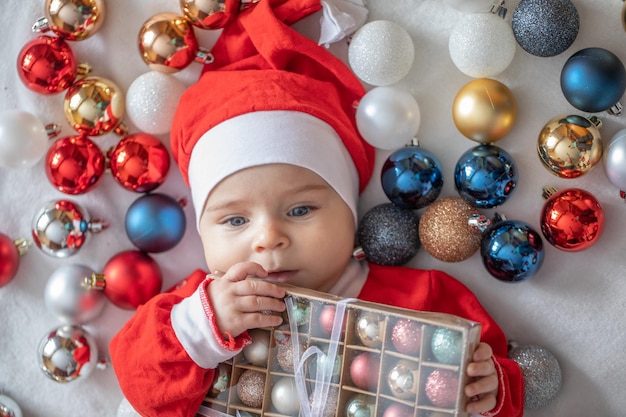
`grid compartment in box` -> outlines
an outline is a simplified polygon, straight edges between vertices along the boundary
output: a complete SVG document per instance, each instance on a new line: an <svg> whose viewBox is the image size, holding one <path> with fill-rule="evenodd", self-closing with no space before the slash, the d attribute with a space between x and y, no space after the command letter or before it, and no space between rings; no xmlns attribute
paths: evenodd
<svg viewBox="0 0 626 417"><path fill-rule="evenodd" d="M284 323L276 328L258 329L250 332L254 344L219 368L221 376L220 383L223 390L213 389L204 401L219 415L233 415L271 417L300 416L298 391L298 380L305 391L310 407L314 391L325 385L318 380L318 371L331 359L333 365L326 368L329 372L326 387L329 393L323 398L324 410L321 417L364 415L384 417L386 412L417 417L466 417L464 410L467 399L461 390L468 380L463 371L479 339L480 324L457 317L438 313L420 312L334 296L310 290L285 285L290 314L284 313ZM294 365L301 361L302 378L297 380ZM345 311L338 322L334 318L341 309ZM299 349L295 350L294 337L297 337ZM329 350L337 352L332 358L328 356ZM331 340L332 332L338 336L338 340ZM256 380L256 385L248 383L250 379ZM249 373L255 373L256 378L249 378ZM267 358L261 358L266 351Z"/></svg>

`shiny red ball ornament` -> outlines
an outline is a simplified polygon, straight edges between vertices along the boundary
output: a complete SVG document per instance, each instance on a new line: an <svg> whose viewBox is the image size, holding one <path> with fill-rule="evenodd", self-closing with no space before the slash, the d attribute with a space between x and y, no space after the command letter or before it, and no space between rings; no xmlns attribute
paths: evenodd
<svg viewBox="0 0 626 417"><path fill-rule="evenodd" d="M25 86L36 93L48 95L56 94L67 89L75 81L78 70L78 65L74 53L66 42L60 38L48 36L40 36L28 42L21 50L18 55L17 64L18 75Z"/></svg>
<svg viewBox="0 0 626 417"><path fill-rule="evenodd" d="M146 133L137 133L124 138L114 147L109 155L110 163L110 168L114 178L126 189L140 193L145 193L153 190L160 186L165 180L170 166L169 154L167 149L159 139Z"/></svg>
<svg viewBox="0 0 626 417"><path fill-rule="evenodd" d="M0 233L0 287L2 287L9 283L14 278L17 273L20 261L19 259L20 255L14 241L5 234Z"/></svg>
<svg viewBox="0 0 626 417"><path fill-rule="evenodd" d="M132 310L145 303L161 291L162 283L162 272L156 261L147 254L136 250L127 250L114 255L106 264L103 270L105 296L114 304L123 309Z"/></svg>
<svg viewBox="0 0 626 417"><path fill-rule="evenodd" d="M83 194L93 189L100 182L105 171L105 157L103 153L95 143L85 136L71 136L57 140L48 150L45 161L45 169L48 179L53 186L63 193L72 195Z"/></svg>
<svg viewBox="0 0 626 417"><path fill-rule="evenodd" d="M543 234L548 242L557 248L568 252L580 251L588 248L594 244L603 232L605 220L604 211L595 197L590 193L584 190L576 188L571 188L555 192L549 196L542 209L540 221Z"/></svg>

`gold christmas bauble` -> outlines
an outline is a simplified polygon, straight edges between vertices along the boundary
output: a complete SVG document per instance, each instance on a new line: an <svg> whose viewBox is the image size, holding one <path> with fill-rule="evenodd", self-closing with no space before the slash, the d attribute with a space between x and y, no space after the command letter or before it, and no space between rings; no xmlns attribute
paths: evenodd
<svg viewBox="0 0 626 417"><path fill-rule="evenodd" d="M88 38L100 29L105 19L105 5L104 0L46 0L44 8L45 18L45 26L64 39L72 41L80 41Z"/></svg>
<svg viewBox="0 0 626 417"><path fill-rule="evenodd" d="M517 120L517 102L511 90L504 84L496 80L485 78L480 78L472 81L461 88L454 99L452 111L454 123L459 131L468 138L479 143L492 143L500 139L510 132Z"/></svg>

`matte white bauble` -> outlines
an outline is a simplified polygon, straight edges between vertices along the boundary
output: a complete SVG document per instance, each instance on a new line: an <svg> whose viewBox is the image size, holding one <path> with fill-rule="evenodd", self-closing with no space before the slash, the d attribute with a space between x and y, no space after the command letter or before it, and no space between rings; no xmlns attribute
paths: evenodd
<svg viewBox="0 0 626 417"><path fill-rule="evenodd" d="M116 417L141 417L139 413L137 413L125 397L123 397L119 405L116 413Z"/></svg>
<svg viewBox="0 0 626 417"><path fill-rule="evenodd" d="M19 110L9 110L0 114L0 167L13 168L27 168L36 164L47 151L49 138L44 125L38 118L27 112Z"/></svg>
<svg viewBox="0 0 626 417"><path fill-rule="evenodd" d="M479 78L488 78L499 74L509 67L514 57L516 48L516 41L510 25L502 18L492 13L465 14L452 30L449 40L449 51L451 59L459 70L470 77Z"/></svg>
<svg viewBox="0 0 626 417"><path fill-rule="evenodd" d="M374 88L366 93L359 102L356 113L357 128L362 137L371 145L379 149L392 150L397 149L405 145L416 136L420 125L421 118L419 105L413 96L408 92L398 87L392 86L382 86Z"/></svg>
<svg viewBox="0 0 626 417"><path fill-rule="evenodd" d="M376 86L383 86L393 84L399 81L407 75L413 65L415 52L413 42L407 31L393 21L377 20L368 23L361 27L353 36L348 49L348 60L351 68L357 77L369 84Z"/></svg>
<svg viewBox="0 0 626 417"><path fill-rule="evenodd" d="M485 12L489 11L496 1L493 0L444 0L444 3L448 6L465 13L470 13Z"/></svg>
<svg viewBox="0 0 626 417"><path fill-rule="evenodd" d="M155 135L164 134L170 131L172 121L180 98L186 88L183 82L171 75L156 71L151 71L137 77L130 85L126 95L126 110L129 118L135 126L143 132Z"/></svg>

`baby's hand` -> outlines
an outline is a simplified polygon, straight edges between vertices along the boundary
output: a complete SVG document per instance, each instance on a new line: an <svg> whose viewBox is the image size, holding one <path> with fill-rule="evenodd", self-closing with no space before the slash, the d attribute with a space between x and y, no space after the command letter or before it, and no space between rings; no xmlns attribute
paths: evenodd
<svg viewBox="0 0 626 417"><path fill-rule="evenodd" d="M466 413L483 413L491 410L497 405L498 383L498 377L492 357L492 348L487 343L480 342L473 354L472 360L467 366L467 374L474 380L465 387L465 393L470 399L466 408Z"/></svg>
<svg viewBox="0 0 626 417"><path fill-rule="evenodd" d="M252 276L263 278L267 276L267 272L258 264L250 262L245 262L234 265L222 276L211 282L208 288L209 296L218 328L223 333L236 337L248 329L277 326L282 323L282 318L276 315L268 314L266 312L281 312L285 310L285 305L282 299L285 295L284 289L267 281L245 278Z"/></svg>

